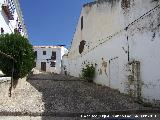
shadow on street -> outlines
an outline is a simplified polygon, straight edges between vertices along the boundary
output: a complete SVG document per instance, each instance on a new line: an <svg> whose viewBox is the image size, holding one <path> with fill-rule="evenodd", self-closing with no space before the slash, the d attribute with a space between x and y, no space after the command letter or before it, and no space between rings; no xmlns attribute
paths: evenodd
<svg viewBox="0 0 160 120"><path fill-rule="evenodd" d="M120 114L124 114L126 113L122 111L128 111L133 110L134 112L129 114L134 114L138 112L135 112L139 110L143 110L148 109L134 102L134 100L128 96L122 94L115 90L111 89L110 88L79 80L78 78L70 77L62 76L64 75L38 74L40 75L35 75L30 77L27 81L33 86L40 92L42 93L42 100L44 104L44 111L42 114L42 120L47 120L49 119L45 117L47 116L62 117L67 117L66 120L71 120L70 116L71 117L75 117L75 120L81 119L83 119L79 117L88 114L98 115L108 113L113 113L110 111L118 111L116 112Z"/></svg>

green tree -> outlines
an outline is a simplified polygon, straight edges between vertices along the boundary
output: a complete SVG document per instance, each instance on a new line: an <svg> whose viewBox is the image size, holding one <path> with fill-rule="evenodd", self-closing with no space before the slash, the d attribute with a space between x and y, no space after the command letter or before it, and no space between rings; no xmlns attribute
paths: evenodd
<svg viewBox="0 0 160 120"><path fill-rule="evenodd" d="M0 35L0 51L8 55L9 55L15 59L15 61L9 58L4 55L0 55L0 70L7 76L12 76L12 71L13 65L14 63L14 68L13 77L14 81L24 77L30 72L33 67L34 63L34 54L32 46L29 42L27 38L24 37L19 34L2 34L4 35Z"/></svg>

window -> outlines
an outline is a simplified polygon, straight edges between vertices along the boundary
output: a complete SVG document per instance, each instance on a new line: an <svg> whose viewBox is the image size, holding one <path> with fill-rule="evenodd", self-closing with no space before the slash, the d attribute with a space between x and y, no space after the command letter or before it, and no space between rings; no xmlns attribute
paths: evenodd
<svg viewBox="0 0 160 120"><path fill-rule="evenodd" d="M8 0L8 4L10 13L13 15L14 15L15 9L16 9L14 4L13 0Z"/></svg>
<svg viewBox="0 0 160 120"><path fill-rule="evenodd" d="M54 51L52 51L52 55L51 58L52 60L56 60L56 52Z"/></svg>
<svg viewBox="0 0 160 120"><path fill-rule="evenodd" d="M1 34L5 33L4 32L4 29L2 27L1 29Z"/></svg>
<svg viewBox="0 0 160 120"><path fill-rule="evenodd" d="M43 55L46 55L46 51L43 51Z"/></svg>
<svg viewBox="0 0 160 120"><path fill-rule="evenodd" d="M56 63L57 62L51 62L50 66L53 67L55 67Z"/></svg>
<svg viewBox="0 0 160 120"><path fill-rule="evenodd" d="M36 62L34 62L34 67L36 67Z"/></svg>
<svg viewBox="0 0 160 120"><path fill-rule="evenodd" d="M37 58L37 51L35 51L34 53L36 60Z"/></svg>
<svg viewBox="0 0 160 120"><path fill-rule="evenodd" d="M81 31L83 28L83 15L81 18Z"/></svg>
<svg viewBox="0 0 160 120"><path fill-rule="evenodd" d="M14 30L14 33L19 33L18 29L16 27Z"/></svg>
<svg viewBox="0 0 160 120"><path fill-rule="evenodd" d="M85 44L87 43L85 42L87 41L83 40L80 42L79 49L79 53L81 54L83 52Z"/></svg>

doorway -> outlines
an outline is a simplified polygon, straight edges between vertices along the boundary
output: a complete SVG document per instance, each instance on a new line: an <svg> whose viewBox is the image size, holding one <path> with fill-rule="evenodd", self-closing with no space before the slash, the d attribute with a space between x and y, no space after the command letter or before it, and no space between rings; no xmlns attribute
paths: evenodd
<svg viewBox="0 0 160 120"><path fill-rule="evenodd" d="M42 71L46 71L46 62L41 62L41 69Z"/></svg>

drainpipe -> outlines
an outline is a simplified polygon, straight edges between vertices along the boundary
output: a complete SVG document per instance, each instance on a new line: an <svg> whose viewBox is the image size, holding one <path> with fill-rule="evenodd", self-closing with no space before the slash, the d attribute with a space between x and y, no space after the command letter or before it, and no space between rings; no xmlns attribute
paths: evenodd
<svg viewBox="0 0 160 120"><path fill-rule="evenodd" d="M130 47L129 46L128 35L127 36L128 49L127 52L128 50L127 54L128 52L128 63L130 60L130 49L129 51ZM125 28L126 32L128 31L128 26Z"/></svg>
<svg viewBox="0 0 160 120"><path fill-rule="evenodd" d="M129 45L128 36L127 37L128 49L128 63L130 60L130 49Z"/></svg>
<svg viewBox="0 0 160 120"><path fill-rule="evenodd" d="M14 60L12 58L12 66L13 64L12 71L11 84L11 85L9 89L9 93L10 91L9 96L10 97L11 97L11 93L13 85L13 81L14 69Z"/></svg>
<svg viewBox="0 0 160 120"><path fill-rule="evenodd" d="M13 84L13 80L14 68L14 62L18 62L11 56L6 54L0 50L0 54L1 54L10 59L12 59L12 70L11 83L10 82L11 85L9 89L9 97L11 97L11 93Z"/></svg>
<svg viewBox="0 0 160 120"><path fill-rule="evenodd" d="M111 61L109 59L109 88L110 86L110 63Z"/></svg>

